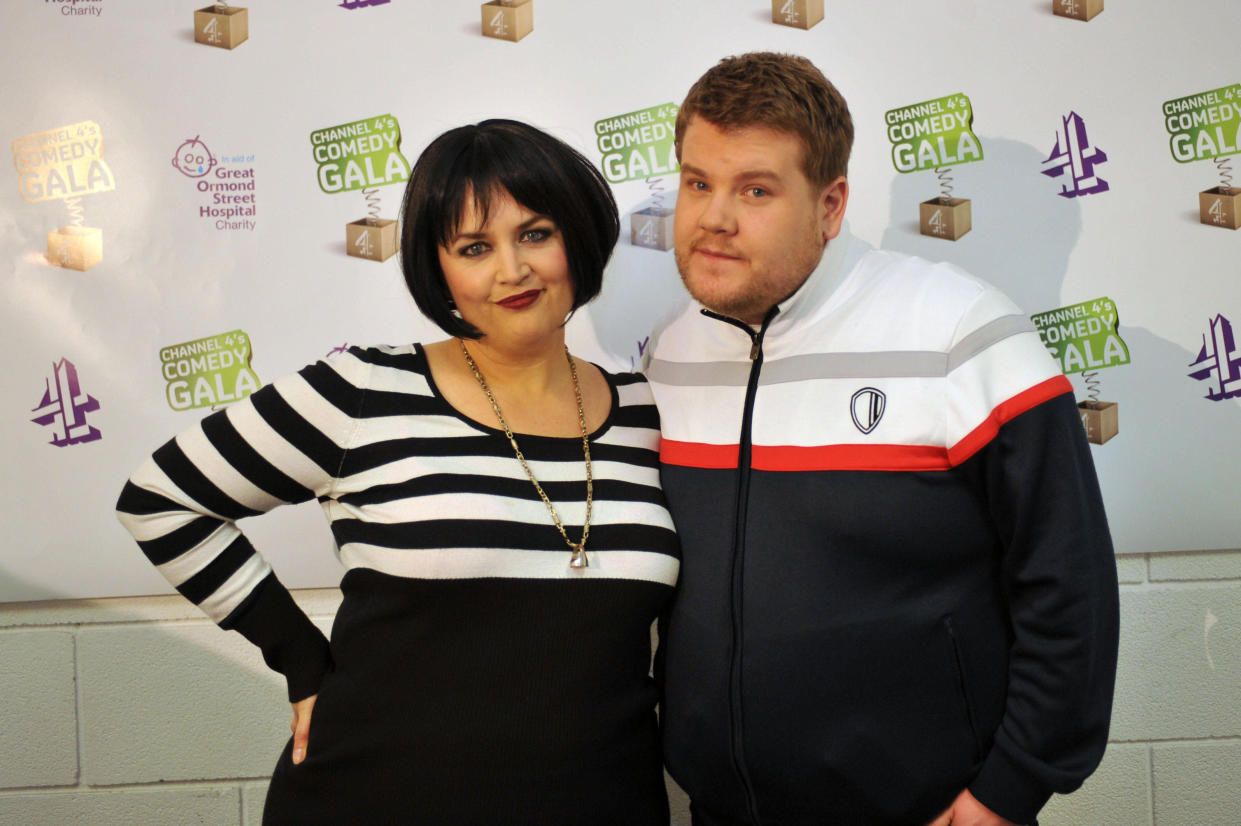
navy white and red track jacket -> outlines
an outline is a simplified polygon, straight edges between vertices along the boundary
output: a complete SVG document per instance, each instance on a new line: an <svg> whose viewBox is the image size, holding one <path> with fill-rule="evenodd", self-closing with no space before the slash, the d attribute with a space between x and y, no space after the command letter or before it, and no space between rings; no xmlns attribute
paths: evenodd
<svg viewBox="0 0 1241 826"><path fill-rule="evenodd" d="M1028 318L1000 292L951 266L879 251L841 234L801 289L773 309L759 329L690 306L656 334L647 371L662 419L661 476L683 549L679 594L660 635L665 761L705 823L775 826L826 824L917 826L928 823L966 786L983 804L1017 823L1031 823L1052 792L1071 792L1095 769L1106 745L1118 645L1118 600L1115 561L1094 469L1070 386L1044 348Z"/></svg>

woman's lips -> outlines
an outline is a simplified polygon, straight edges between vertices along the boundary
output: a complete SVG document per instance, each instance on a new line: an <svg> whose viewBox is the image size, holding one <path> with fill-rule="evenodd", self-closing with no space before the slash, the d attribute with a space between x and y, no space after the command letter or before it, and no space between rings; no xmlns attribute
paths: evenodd
<svg viewBox="0 0 1241 826"><path fill-rule="evenodd" d="M537 300L541 294L541 290L533 289L508 297L497 302L499 305L509 309L522 309L529 306Z"/></svg>

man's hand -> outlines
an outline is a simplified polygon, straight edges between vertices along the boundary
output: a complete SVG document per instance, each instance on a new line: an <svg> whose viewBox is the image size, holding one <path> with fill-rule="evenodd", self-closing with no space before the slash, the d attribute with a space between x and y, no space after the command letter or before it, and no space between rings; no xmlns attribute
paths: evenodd
<svg viewBox="0 0 1241 826"><path fill-rule="evenodd" d="M1003 818L993 812L982 804L966 789L960 793L949 808L927 826L1020 826Z"/></svg>
<svg viewBox="0 0 1241 826"><path fill-rule="evenodd" d="M305 758L312 711L314 705L317 698L317 694L292 704L293 718L291 725L293 735L292 756L293 765L300 764Z"/></svg>

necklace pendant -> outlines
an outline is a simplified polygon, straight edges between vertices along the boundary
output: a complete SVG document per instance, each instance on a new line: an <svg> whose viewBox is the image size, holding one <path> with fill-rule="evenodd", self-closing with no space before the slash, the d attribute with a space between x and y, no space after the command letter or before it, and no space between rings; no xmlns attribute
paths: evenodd
<svg viewBox="0 0 1241 826"><path fill-rule="evenodd" d="M582 569L589 566L588 558L584 549L580 546L574 546L572 550L572 556L569 564L572 569Z"/></svg>

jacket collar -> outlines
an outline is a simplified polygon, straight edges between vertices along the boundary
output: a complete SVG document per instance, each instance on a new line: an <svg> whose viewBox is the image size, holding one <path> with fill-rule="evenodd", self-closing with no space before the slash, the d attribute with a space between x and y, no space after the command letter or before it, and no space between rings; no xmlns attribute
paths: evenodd
<svg viewBox="0 0 1241 826"><path fill-rule="evenodd" d="M836 238L828 243L816 267L796 291L775 307L774 319L769 312L766 335L778 335L796 326L800 326L810 319L821 315L832 301L840 287L861 257L870 249L869 245L851 235L846 221ZM699 304L699 311L711 318L721 318ZM745 326L740 321L728 320L739 326Z"/></svg>
<svg viewBox="0 0 1241 826"><path fill-rule="evenodd" d="M797 290L778 305L779 311L769 325L769 334L778 334L821 314L831 304L839 289L860 258L870 248L865 243L854 237L845 222L838 236L829 242L817 266Z"/></svg>

